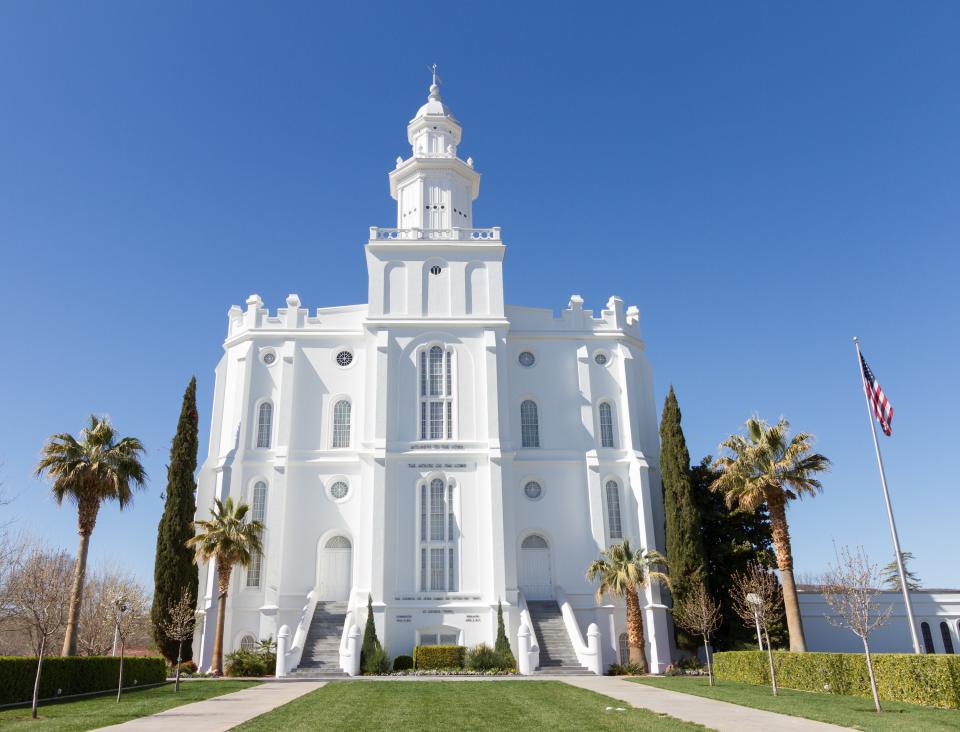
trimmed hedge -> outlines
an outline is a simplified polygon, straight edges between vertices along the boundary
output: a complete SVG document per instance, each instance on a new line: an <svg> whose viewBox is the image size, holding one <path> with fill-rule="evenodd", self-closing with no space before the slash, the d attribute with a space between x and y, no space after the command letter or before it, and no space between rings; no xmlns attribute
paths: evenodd
<svg viewBox="0 0 960 732"><path fill-rule="evenodd" d="M884 700L899 701L943 708L960 709L960 656L943 654L872 654L879 697ZM774 656L778 685L798 690L870 697L871 693L864 654L815 652L799 653L775 651ZM767 652L755 651L718 652L714 656L714 671L717 679L757 684L770 684Z"/></svg>
<svg viewBox="0 0 960 732"><path fill-rule="evenodd" d="M119 678L119 657L44 657L39 694L40 699L116 689ZM0 657L0 704L6 704L31 701L37 665L36 657ZM126 657L124 661L124 686L155 684L165 681L167 673L166 661L161 657Z"/></svg>
<svg viewBox="0 0 960 732"><path fill-rule="evenodd" d="M452 645L421 645L415 647L413 658L415 669L426 669L463 668L466 648L462 646Z"/></svg>
<svg viewBox="0 0 960 732"><path fill-rule="evenodd" d="M404 671L413 669L413 658L408 655L399 655L393 659L392 667L393 671Z"/></svg>

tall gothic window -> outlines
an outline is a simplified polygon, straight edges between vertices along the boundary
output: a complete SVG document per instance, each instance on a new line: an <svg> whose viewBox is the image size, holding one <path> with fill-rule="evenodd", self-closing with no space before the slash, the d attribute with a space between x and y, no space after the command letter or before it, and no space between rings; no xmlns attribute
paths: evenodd
<svg viewBox="0 0 960 732"><path fill-rule="evenodd" d="M345 399L337 402L334 407L332 448L350 448L351 418L351 403Z"/></svg>
<svg viewBox="0 0 960 732"><path fill-rule="evenodd" d="M453 432L452 349L445 349L438 345L420 351L419 365L420 439L427 440L453 439Z"/></svg>
<svg viewBox="0 0 960 732"><path fill-rule="evenodd" d="M538 411L537 404L531 400L526 400L522 402L520 409L521 423L521 446L525 448L540 447L539 428Z"/></svg>
<svg viewBox="0 0 960 732"><path fill-rule="evenodd" d="M256 521L264 522L265 518L267 491L266 483L262 481L258 481L254 486L251 505L251 520ZM261 586L262 565L263 555L257 552L252 555L250 564L247 569L246 587L257 588Z"/></svg>
<svg viewBox="0 0 960 732"><path fill-rule="evenodd" d="M610 480L605 485L606 494L608 527L608 534L611 539L619 539L623 538L619 490L619 484L614 480Z"/></svg>
<svg viewBox="0 0 960 732"><path fill-rule="evenodd" d="M272 424L273 408L271 402L263 402L258 409L257 436L256 448L271 448Z"/></svg>
<svg viewBox="0 0 960 732"><path fill-rule="evenodd" d="M921 630L925 651L928 654L935 654L935 649L929 624L926 622L921 622Z"/></svg>
<svg viewBox="0 0 960 732"><path fill-rule="evenodd" d="M940 629L945 652L952 655L955 652L949 627L946 622L940 622Z"/></svg>
<svg viewBox="0 0 960 732"><path fill-rule="evenodd" d="M420 516L419 539L420 563L420 591L457 591L459 586L457 550L459 535L455 512L454 487L440 478L435 478L428 483L422 483L419 488Z"/></svg>
<svg viewBox="0 0 960 732"><path fill-rule="evenodd" d="M601 446L607 448L616 448L616 435L614 427L613 410L612 405L608 402L602 402L599 407L599 415L601 438Z"/></svg>

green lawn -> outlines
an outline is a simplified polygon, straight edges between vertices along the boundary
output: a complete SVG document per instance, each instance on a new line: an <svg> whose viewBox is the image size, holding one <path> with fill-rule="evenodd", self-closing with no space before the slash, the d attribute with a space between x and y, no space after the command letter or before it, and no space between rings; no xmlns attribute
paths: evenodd
<svg viewBox="0 0 960 732"><path fill-rule="evenodd" d="M115 693L73 701L54 702L41 705L38 710L39 720L31 720L29 707L0 711L0 727L4 730L49 730L81 732L157 713L170 708L236 691L254 685L259 682L225 680L182 681L180 693L175 693L173 683L146 689L124 691L121 701L117 703Z"/></svg>
<svg viewBox="0 0 960 732"><path fill-rule="evenodd" d="M880 714L875 712L870 698L779 689L779 696L773 698L770 687L724 681L711 688L705 677L648 677L629 679L635 682L747 706L835 724L861 730L892 731L922 730L926 732L953 731L960 729L960 711L939 709L896 702L881 702L884 711Z"/></svg>
<svg viewBox="0 0 960 732"><path fill-rule="evenodd" d="M653 732L674 732L705 729L700 726L632 707L623 702L555 681L356 681L352 682L334 682L236 728L241 732L261 731L266 732L322 729L326 732L369 729L400 731L465 729L476 730L541 729L548 730L643 730ZM606 711L607 706L626 708L624 712Z"/></svg>

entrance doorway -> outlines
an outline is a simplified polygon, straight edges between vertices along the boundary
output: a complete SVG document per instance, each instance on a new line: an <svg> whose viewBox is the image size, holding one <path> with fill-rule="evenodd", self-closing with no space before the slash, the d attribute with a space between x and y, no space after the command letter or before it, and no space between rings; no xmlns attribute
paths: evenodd
<svg viewBox="0 0 960 732"><path fill-rule="evenodd" d="M527 600L549 600L554 598L549 546L545 538L538 534L531 534L524 539L521 545L520 556L519 581L520 589Z"/></svg>
<svg viewBox="0 0 960 732"><path fill-rule="evenodd" d="M352 546L350 540L346 537L338 535L327 540L320 552L318 586L318 599L322 601L348 601L351 588Z"/></svg>

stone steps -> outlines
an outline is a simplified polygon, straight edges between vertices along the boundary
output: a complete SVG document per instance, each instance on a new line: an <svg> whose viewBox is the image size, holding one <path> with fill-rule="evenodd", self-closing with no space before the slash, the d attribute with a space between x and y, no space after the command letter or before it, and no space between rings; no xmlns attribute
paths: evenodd
<svg viewBox="0 0 960 732"><path fill-rule="evenodd" d="M535 674L560 675L575 675L590 674L589 670L580 664L566 629L562 614L556 601L528 601L528 608L540 648L540 664L536 670Z"/></svg>
<svg viewBox="0 0 960 732"><path fill-rule="evenodd" d="M334 602L323 603L318 601L309 626L300 663L296 670L292 671L289 675L298 678L348 677L340 668L339 654L341 637L346 617L346 603Z"/></svg>

